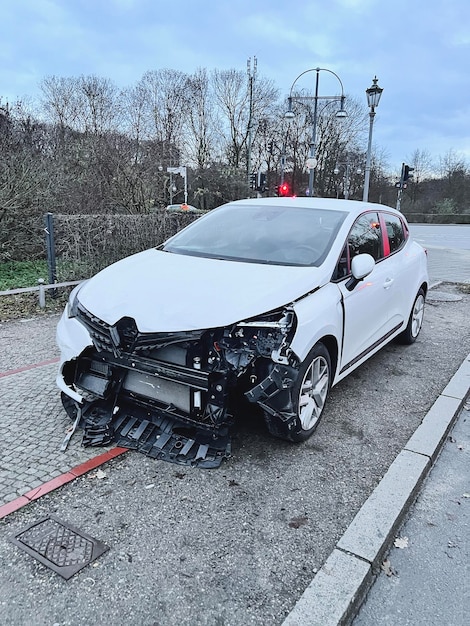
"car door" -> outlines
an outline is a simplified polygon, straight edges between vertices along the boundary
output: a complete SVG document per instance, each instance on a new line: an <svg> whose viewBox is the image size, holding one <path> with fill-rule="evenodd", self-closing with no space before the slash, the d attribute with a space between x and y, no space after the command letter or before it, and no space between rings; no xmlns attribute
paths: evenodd
<svg viewBox="0 0 470 626"><path fill-rule="evenodd" d="M340 373L344 372L364 358L385 341L393 331L393 325L390 313L394 280L393 269L388 266L388 258L384 258L384 242L383 231L378 212L366 212L358 217L350 231L340 262L341 267L337 272L337 276L344 276L337 282L342 295L344 318L343 340ZM347 288L351 260L358 254L369 253L376 261L373 272L351 290Z"/></svg>
<svg viewBox="0 0 470 626"><path fill-rule="evenodd" d="M410 301L415 295L414 288L409 289L411 285L410 276L414 270L414 260L405 250L408 237L408 231L400 217L391 213L383 212L380 213L382 228L383 226L385 252L388 274L393 280L390 290L390 306L389 313L392 328L404 324L410 312Z"/></svg>

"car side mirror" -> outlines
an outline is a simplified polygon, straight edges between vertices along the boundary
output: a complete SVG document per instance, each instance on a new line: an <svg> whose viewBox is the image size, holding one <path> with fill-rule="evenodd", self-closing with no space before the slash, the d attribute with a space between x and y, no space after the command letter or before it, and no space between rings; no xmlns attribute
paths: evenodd
<svg viewBox="0 0 470 626"><path fill-rule="evenodd" d="M371 255L363 253L356 256L352 259L351 267L352 277L346 282L346 287L350 292L356 287L358 283L371 273L375 265L375 260Z"/></svg>

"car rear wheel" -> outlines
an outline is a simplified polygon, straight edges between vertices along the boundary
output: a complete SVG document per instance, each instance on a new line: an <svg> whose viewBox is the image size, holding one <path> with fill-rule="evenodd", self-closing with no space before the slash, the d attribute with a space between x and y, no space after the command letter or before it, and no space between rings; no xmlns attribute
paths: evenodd
<svg viewBox="0 0 470 626"><path fill-rule="evenodd" d="M281 419L265 413L265 417L268 429L272 435L295 442L305 441L312 435L318 424L324 408L331 383L331 362L329 353L323 343L319 342L312 349L300 367L297 378L292 389L293 408L296 415L293 421L289 422L289 428Z"/></svg>
<svg viewBox="0 0 470 626"><path fill-rule="evenodd" d="M406 329L398 337L401 344L410 345L416 341L422 326L424 316L425 300L425 294L423 289L420 289L416 297L411 311Z"/></svg>

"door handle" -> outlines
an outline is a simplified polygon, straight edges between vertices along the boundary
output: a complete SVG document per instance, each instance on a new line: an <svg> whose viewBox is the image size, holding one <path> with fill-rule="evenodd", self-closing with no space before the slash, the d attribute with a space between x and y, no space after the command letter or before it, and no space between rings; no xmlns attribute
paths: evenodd
<svg viewBox="0 0 470 626"><path fill-rule="evenodd" d="M393 283L394 281L394 279L392 278L387 278L383 284L384 289L389 289Z"/></svg>

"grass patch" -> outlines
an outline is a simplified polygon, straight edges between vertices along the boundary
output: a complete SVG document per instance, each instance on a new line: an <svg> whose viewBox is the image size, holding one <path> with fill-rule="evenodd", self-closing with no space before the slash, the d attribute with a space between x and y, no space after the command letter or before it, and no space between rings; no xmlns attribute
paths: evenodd
<svg viewBox="0 0 470 626"><path fill-rule="evenodd" d="M59 313L63 310L72 287L57 289L57 297L53 298L51 291L47 290L45 296L45 308L39 307L39 292L23 293L0 296L0 322ZM48 283L48 276L47 261L13 261L0 263L0 291L6 291L12 289L34 287L38 286L38 279L42 278Z"/></svg>
<svg viewBox="0 0 470 626"><path fill-rule="evenodd" d="M38 285L38 279L43 278L47 283L48 277L47 261L43 260L37 260L35 261L11 261L0 263L0 291L19 288L33 287Z"/></svg>

